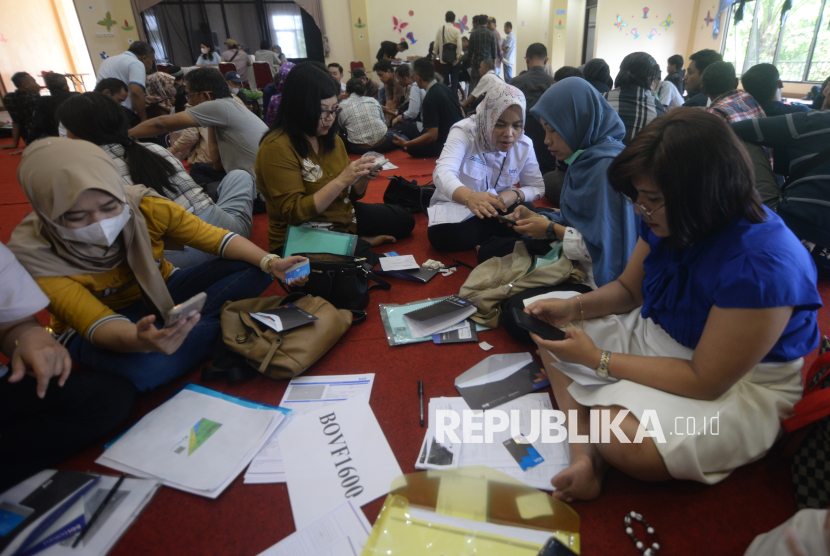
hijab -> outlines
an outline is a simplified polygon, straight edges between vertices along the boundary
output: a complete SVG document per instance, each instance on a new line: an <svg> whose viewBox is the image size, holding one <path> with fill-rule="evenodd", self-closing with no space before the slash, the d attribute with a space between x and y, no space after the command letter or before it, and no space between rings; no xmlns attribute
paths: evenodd
<svg viewBox="0 0 830 556"><path fill-rule="evenodd" d="M16 175L34 211L26 216L13 232L8 247L33 277L48 277L103 273L111 270L126 262L132 271L143 294L162 314L167 314L174 304L154 258L146 221L140 209L140 203L145 196L161 197L142 185L127 186L111 158L99 147L87 141L62 138L48 138L34 143L26 149ZM83 192L92 189L104 191L130 207L131 217L112 246L104 247L64 239L57 228L61 216L72 207Z"/></svg>
<svg viewBox="0 0 830 556"><path fill-rule="evenodd" d="M613 84L610 75L610 67L603 59L595 58L586 63L583 70L583 77L601 93L610 91Z"/></svg>
<svg viewBox="0 0 830 556"><path fill-rule="evenodd" d="M530 111L534 117L543 119L552 126L574 152L583 151L570 166L566 173L560 201L560 212L552 213L551 220L574 228L582 234L593 264L593 275L598 287L616 279L623 271L638 239L639 222L632 205L611 187L607 178L607 169L614 158L624 150L625 127L614 109L586 80L578 77L570 77L556 83L546 91Z"/></svg>
<svg viewBox="0 0 830 556"><path fill-rule="evenodd" d="M497 83L490 88L482 102L476 107L475 120L476 126L475 139L477 146L481 152L494 152L499 150L492 145L492 132L497 122L507 108L517 104L521 110L522 117L524 121L526 110L526 103L524 95L518 88L502 83Z"/></svg>

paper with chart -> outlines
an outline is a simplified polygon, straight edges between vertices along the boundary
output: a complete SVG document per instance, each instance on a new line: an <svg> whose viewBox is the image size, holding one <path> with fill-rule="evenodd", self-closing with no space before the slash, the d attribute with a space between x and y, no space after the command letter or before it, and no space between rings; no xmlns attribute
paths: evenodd
<svg viewBox="0 0 830 556"><path fill-rule="evenodd" d="M550 479L569 465L569 450L567 441L559 443L545 443L538 437L532 444L544 459L543 463L523 471L503 443L512 437L511 426L504 431L493 433L493 443L464 443L460 425L456 430L457 438L463 442L454 443L448 434L444 435L443 443L438 443L435 435L437 424L436 411L441 410L455 411L461 418L464 411L471 411L462 397L430 398L428 428L415 467L419 469L445 469L464 466L485 465L514 478L530 486L545 490L553 490ZM532 411L553 410L549 393L531 393L499 406L495 411L502 411L510 415L512 410L518 410L520 418L519 430L523 435L530 436ZM481 417L473 421L483 424L485 418ZM475 431L474 435L483 437L482 431ZM475 411L483 417L484 411Z"/></svg>
<svg viewBox="0 0 830 556"><path fill-rule="evenodd" d="M143 418L112 445L96 462L124 472L148 478L157 478L172 487L214 498L237 476L259 450L284 418L284 413L276 409L258 409L198 391L184 389Z"/></svg>
<svg viewBox="0 0 830 556"><path fill-rule="evenodd" d="M372 528L359 506L347 501L308 526L292 534L258 556L359 556L364 548Z"/></svg>
<svg viewBox="0 0 830 556"><path fill-rule="evenodd" d="M366 401L358 398L321 408L303 415L298 415L279 437L284 462L290 501L295 525L299 529L307 526L337 507L344 501L350 500L361 506L389 492L392 482L402 474L400 467L373 412Z"/></svg>
<svg viewBox="0 0 830 556"><path fill-rule="evenodd" d="M291 409L294 415L306 413L321 407L355 398L363 399L368 405L373 385L374 373L350 375L309 376L296 377L291 380L279 406ZM284 427L280 427L271 437L263 448L254 458L243 479L246 484L278 483L286 481L283 462L278 438Z"/></svg>

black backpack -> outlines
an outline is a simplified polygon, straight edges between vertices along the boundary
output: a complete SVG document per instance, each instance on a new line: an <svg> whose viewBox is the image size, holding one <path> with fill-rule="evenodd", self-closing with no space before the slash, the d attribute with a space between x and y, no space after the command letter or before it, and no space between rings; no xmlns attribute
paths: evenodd
<svg viewBox="0 0 830 556"><path fill-rule="evenodd" d="M818 173L813 174L814 170L823 164L830 161L830 149L825 149L801 164L791 173L782 187L782 198L775 210L799 239L814 243L823 247L830 247L830 175Z"/></svg>
<svg viewBox="0 0 830 556"><path fill-rule="evenodd" d="M435 185L431 182L420 187L415 180L410 182L399 176L394 176L389 178L389 183L383 197L384 204L397 205L403 208L412 214L426 211L432 196L435 191Z"/></svg>

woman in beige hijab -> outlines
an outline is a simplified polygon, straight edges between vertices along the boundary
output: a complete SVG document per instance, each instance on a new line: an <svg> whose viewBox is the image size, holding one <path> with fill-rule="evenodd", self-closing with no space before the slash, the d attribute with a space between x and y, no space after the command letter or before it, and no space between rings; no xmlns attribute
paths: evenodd
<svg viewBox="0 0 830 556"><path fill-rule="evenodd" d="M115 165L103 150L89 142L50 137L31 146L24 154L17 177L34 210L13 232L9 247L48 297L53 329L60 334L73 359L90 370L117 373L129 379L140 390L147 390L178 376L211 357L220 326L219 313L225 301L257 297L268 287L274 277L285 280L284 270L304 258L278 259L239 235L209 225L142 185L125 185ZM165 238L221 257L187 269L176 269L162 257ZM202 312L162 329L163 319L173 307L204 291L208 296Z"/></svg>

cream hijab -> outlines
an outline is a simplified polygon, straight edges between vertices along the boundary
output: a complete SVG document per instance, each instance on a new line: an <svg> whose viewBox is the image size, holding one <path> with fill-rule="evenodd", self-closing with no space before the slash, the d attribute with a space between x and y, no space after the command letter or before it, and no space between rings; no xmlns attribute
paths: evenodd
<svg viewBox="0 0 830 556"><path fill-rule="evenodd" d="M480 152L494 152L498 149L492 145L492 133L497 122L506 109L514 105L520 106L523 121L526 115L526 101L523 93L517 88L501 82L492 86L481 103L477 106L475 115L476 129L475 139Z"/></svg>
<svg viewBox="0 0 830 556"><path fill-rule="evenodd" d="M100 147L86 141L63 138L48 138L36 142L25 150L16 176L34 210L13 231L8 247L31 275L35 277L69 276L107 272L126 262L133 272L146 300L151 302L162 315L167 314L174 304L153 256L152 245L140 204L144 196L160 196L141 185L127 186L112 160ZM131 216L118 238L109 248L64 239L55 227L61 216L73 206L82 192L91 189L104 191L130 207Z"/></svg>

